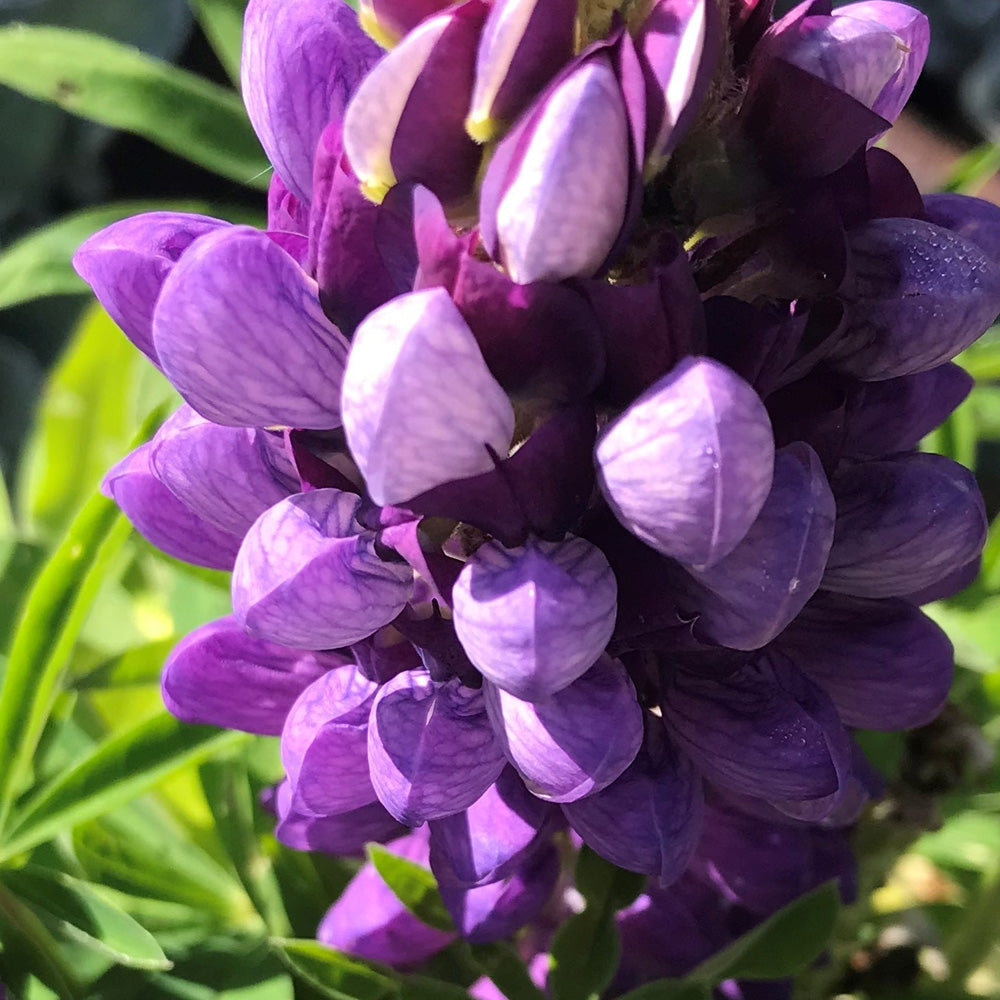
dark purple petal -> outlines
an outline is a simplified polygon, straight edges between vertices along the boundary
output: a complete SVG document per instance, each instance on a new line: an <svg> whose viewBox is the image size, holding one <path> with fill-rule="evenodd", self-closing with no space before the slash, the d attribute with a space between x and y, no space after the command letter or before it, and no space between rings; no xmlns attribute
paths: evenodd
<svg viewBox="0 0 1000 1000"><path fill-rule="evenodd" d="M982 565L982 557L978 557L939 578L929 585L917 591L904 595L905 600L914 605L919 606L953 597L971 585L979 576Z"/></svg>
<svg viewBox="0 0 1000 1000"><path fill-rule="evenodd" d="M995 261L971 241L951 231L917 219L877 219L849 233L853 271L840 292L847 306L847 326L832 358L835 368L864 380L880 380L930 369L954 357L983 333L1000 313L1000 269Z"/></svg>
<svg viewBox="0 0 1000 1000"><path fill-rule="evenodd" d="M771 800L834 800L841 790L850 764L850 743L834 707L823 691L780 655L756 659L728 677L719 680L677 668L664 678L662 709L668 730L708 779L726 788Z"/></svg>
<svg viewBox="0 0 1000 1000"><path fill-rule="evenodd" d="M88 238L77 250L73 258L73 266L92 289L113 320L139 349L158 366L159 362L153 342L153 313L164 282L174 265L193 242L201 236L230 225L220 220L186 213L156 212L133 216L115 223Z"/></svg>
<svg viewBox="0 0 1000 1000"><path fill-rule="evenodd" d="M643 58L647 73L647 91L649 103L649 130L646 144L652 171L662 166L683 136L705 96L718 60L722 35L718 5L700 0L658 0L642 23L635 43Z"/></svg>
<svg viewBox="0 0 1000 1000"><path fill-rule="evenodd" d="M313 158L321 132L330 121L342 119L351 94L383 53L360 29L355 12L341 0L301 0L276 4L269 0L250 0L245 14L241 88L251 122L272 164L290 191L305 204L310 202Z"/></svg>
<svg viewBox="0 0 1000 1000"><path fill-rule="evenodd" d="M845 725L876 730L906 729L926 724L936 717L946 701L953 674L953 650L945 633L931 620L906 600L868 600L823 593L816 596L771 647L786 655L795 665L828 693Z"/></svg>
<svg viewBox="0 0 1000 1000"><path fill-rule="evenodd" d="M990 202L965 195L948 193L936 193L924 196L924 207L929 221L962 237L980 248L992 261L1000 263L1000 207Z"/></svg>
<svg viewBox="0 0 1000 1000"><path fill-rule="evenodd" d="M973 474L948 458L932 454L908 454L877 462L862 462L843 468L831 482L838 506L834 541L822 587L836 592L871 598L902 596L917 592L972 561L981 551L988 527L982 499Z"/></svg>
<svg viewBox="0 0 1000 1000"><path fill-rule="evenodd" d="M923 437L943 422L968 395L974 384L972 377L956 364L948 363L925 371L882 381L862 383L855 388L848 400L843 454L860 458L877 458L915 448Z"/></svg>
<svg viewBox="0 0 1000 1000"><path fill-rule="evenodd" d="M701 834L702 792L701 780L688 758L669 743L659 719L649 717L645 741L634 761L615 782L591 795L563 805L563 810L572 827L594 851L621 868L657 877L662 885L676 880L688 865Z"/></svg>
<svg viewBox="0 0 1000 1000"><path fill-rule="evenodd" d="M569 802L594 793L614 781L634 759L642 740L643 715L628 675L620 663L603 655L592 668L572 684L544 700L524 701L485 681L483 688L486 707L507 757L535 795L548 801Z"/></svg>
<svg viewBox="0 0 1000 1000"><path fill-rule="evenodd" d="M454 933L437 930L426 925L410 912L383 880L370 861L362 867L326 914L317 931L317 939L322 943L365 959L395 966L406 966L425 960L448 945L455 937ZM391 852L418 864L427 865L427 831L420 830L391 842L388 847Z"/></svg>
<svg viewBox="0 0 1000 1000"><path fill-rule="evenodd" d="M603 552L588 542L571 536L559 543L530 540L525 546L511 550L491 541L478 549L465 564L452 593L456 632L472 662L489 681L518 698L531 701L545 698L565 688L590 668L603 652L615 626L617 583Z"/></svg>
<svg viewBox="0 0 1000 1000"><path fill-rule="evenodd" d="M492 256L503 263L513 280L522 284L595 274L602 267L623 228L630 185L630 129L624 98L608 54L602 51L584 57L549 88L500 145L486 172L481 199L481 223L484 242Z"/></svg>
<svg viewBox="0 0 1000 1000"><path fill-rule="evenodd" d="M545 803L530 793L512 768L507 767L493 785L464 812L429 822L431 866L439 884L468 888L500 880L512 874L525 856L559 827L559 811L555 806Z"/></svg>
<svg viewBox="0 0 1000 1000"><path fill-rule="evenodd" d="M399 820L410 826L455 814L471 806L499 776L505 763L502 749L487 718L481 692L462 686L458 679L441 685L423 671L410 671L398 675L380 688L371 711L368 748L372 780L381 801Z"/></svg>
<svg viewBox="0 0 1000 1000"><path fill-rule="evenodd" d="M474 944L491 942L508 937L538 915L555 890L560 868L558 853L552 845L547 845L527 858L519 870L504 880L471 889L462 889L444 886L441 890L442 898L463 938Z"/></svg>
<svg viewBox="0 0 1000 1000"><path fill-rule="evenodd" d="M425 184L446 206L461 202L471 193L482 152L465 132L464 123L473 83L478 36L490 7L482 0L466 0L422 22L367 75L348 107L343 130L346 153L366 195L378 202L398 181Z"/></svg>
<svg viewBox="0 0 1000 1000"><path fill-rule="evenodd" d="M707 570L690 571L698 587L679 590L676 600L681 608L699 616L694 631L716 643L738 649L756 649L766 644L793 619L817 589L824 574L833 539L836 510L831 490L818 458L809 446L799 443L780 450L776 456L772 489L760 514L744 538L730 554Z"/></svg>
<svg viewBox="0 0 1000 1000"><path fill-rule="evenodd" d="M343 663L343 657L333 653L314 653L249 638L232 617L226 617L202 626L189 634L173 649L165 664L161 683L164 703L173 714L184 721L214 725L265 735L279 735L294 701L319 676Z"/></svg>
<svg viewBox="0 0 1000 1000"><path fill-rule="evenodd" d="M138 532L156 547L181 560L210 568L227 570L232 568L241 542L240 537L224 531L205 521L187 508L153 473L150 464L151 442L134 450L109 470L102 483L102 491L115 501Z"/></svg>
<svg viewBox="0 0 1000 1000"><path fill-rule="evenodd" d="M360 501L357 496L329 488L290 496L268 510L254 524L245 539L236 562L232 583L234 614L251 634L289 645L318 649L341 647L359 641L393 619L405 605L412 590L413 570L405 563L383 561L375 552L375 534L363 530L354 518Z"/></svg>
<svg viewBox="0 0 1000 1000"><path fill-rule="evenodd" d="M155 474L188 508L213 525L238 536L244 535L258 516L273 504L285 498L289 491L275 476L263 446L264 432L248 428L225 427L205 420L186 405L182 405L162 426L153 439L149 462Z"/></svg>
<svg viewBox="0 0 1000 1000"><path fill-rule="evenodd" d="M573 53L577 0L495 0L484 26L478 49L475 82L466 124L469 134L479 142L492 141L509 126L571 57Z"/></svg>
<svg viewBox="0 0 1000 1000"><path fill-rule="evenodd" d="M645 393L602 434L595 451L602 491L622 524L643 541L663 553L695 566L710 566L732 551L748 530L761 509L770 490L774 463L774 444L769 418L757 394L729 369L708 358L686 358Z"/></svg>
<svg viewBox="0 0 1000 1000"><path fill-rule="evenodd" d="M444 288L434 288L401 296L372 313L357 330L345 375L343 393L344 425L351 451L365 478L371 498L379 505L401 503L445 482L492 470L495 462L491 454L506 458L514 427L514 414L509 400L488 370L473 336Z"/></svg>
<svg viewBox="0 0 1000 1000"><path fill-rule="evenodd" d="M360 21L366 32L379 42L384 48L392 48L404 36L426 18L449 6L449 0L359 0L358 6Z"/></svg>
<svg viewBox="0 0 1000 1000"><path fill-rule="evenodd" d="M367 727L371 704L378 686L366 677L355 664L349 663L331 670L315 680L304 690L290 710L282 733L281 757L299 811L325 816L343 813L372 803L377 799L369 777L367 750Z"/></svg>
<svg viewBox="0 0 1000 1000"><path fill-rule="evenodd" d="M276 809L279 821L275 829L275 836L282 843L297 850L317 851L333 855L361 855L366 844L371 841L385 842L404 833L405 829L377 801L351 811L331 816L316 816L306 811L300 810L291 786L286 782L279 787L276 799Z"/></svg>
<svg viewBox="0 0 1000 1000"><path fill-rule="evenodd" d="M184 398L201 415L219 424L253 426L287 425L305 428L331 428L339 426L339 391L349 345L320 309L315 283L267 235L247 227L234 227L203 237L173 269L163 287L154 318L154 343L165 373Z"/></svg>

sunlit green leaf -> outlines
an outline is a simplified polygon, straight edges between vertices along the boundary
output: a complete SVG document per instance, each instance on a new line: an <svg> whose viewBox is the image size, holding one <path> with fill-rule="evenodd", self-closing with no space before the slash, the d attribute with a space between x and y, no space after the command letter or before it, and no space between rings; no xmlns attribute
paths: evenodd
<svg viewBox="0 0 1000 1000"><path fill-rule="evenodd" d="M974 195L995 175L1000 167L1000 144L988 142L978 146L965 155L954 168L942 187L944 191Z"/></svg>
<svg viewBox="0 0 1000 1000"><path fill-rule="evenodd" d="M240 74L243 18L247 0L189 0L190 5L194 11L203 30L219 60L234 83L239 84Z"/></svg>
<svg viewBox="0 0 1000 1000"><path fill-rule="evenodd" d="M379 874L403 905L422 921L430 926L443 931L454 930L454 924L441 898L434 876L426 869L410 860L399 857L381 845L371 842L366 847L367 854Z"/></svg>
<svg viewBox="0 0 1000 1000"><path fill-rule="evenodd" d="M988 673L1000 668L1000 631L996 624L1000 617L1000 596L992 596L971 607L964 607L945 602L935 602L922 609L945 630L955 647L956 660L963 666L982 673Z"/></svg>
<svg viewBox="0 0 1000 1000"><path fill-rule="evenodd" d="M240 183L266 189L271 173L236 93L176 67L98 35L58 28L17 25L0 29L0 82L32 97L51 102L75 114L140 135L171 152Z"/></svg>
<svg viewBox="0 0 1000 1000"><path fill-rule="evenodd" d="M395 979L343 954L312 940L273 939L273 944L279 955L292 971L324 996L336 1000L386 1000L400 995L399 983Z"/></svg>
<svg viewBox="0 0 1000 1000"><path fill-rule="evenodd" d="M166 657L176 643L175 638L151 642L134 648L120 655L101 661L74 680L73 685L76 689L99 688L111 688L153 684L158 682Z"/></svg>
<svg viewBox="0 0 1000 1000"><path fill-rule="evenodd" d="M36 793L19 811L6 843L0 851L0 857L9 857L45 841L59 831L108 811L130 800L150 788L167 775L190 762L204 759L212 753L235 747L249 738L244 733L220 732L212 727L186 725L164 712L111 737L75 766Z"/></svg>
<svg viewBox="0 0 1000 1000"><path fill-rule="evenodd" d="M2 879L10 890L33 907L45 923L60 936L77 941L95 949L119 964L137 968L166 969L171 965L154 937L130 916L105 900L87 883L36 865L4 873Z"/></svg>

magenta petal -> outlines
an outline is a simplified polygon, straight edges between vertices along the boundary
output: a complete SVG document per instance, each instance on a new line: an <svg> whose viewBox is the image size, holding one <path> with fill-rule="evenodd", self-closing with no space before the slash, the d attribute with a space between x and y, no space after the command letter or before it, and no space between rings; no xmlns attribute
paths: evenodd
<svg viewBox="0 0 1000 1000"><path fill-rule="evenodd" d="M559 810L531 794L512 768L507 767L491 787L464 812L429 822L431 866L439 884L468 888L500 880L512 874L525 856L559 826Z"/></svg>
<svg viewBox="0 0 1000 1000"><path fill-rule="evenodd" d="M282 733L281 750L282 761L299 810L319 815L334 815L362 807L377 800L368 772L367 739L368 715L378 686L363 674L356 664L348 663L326 672L303 691L290 710Z"/></svg>
<svg viewBox="0 0 1000 1000"><path fill-rule="evenodd" d="M165 664L161 682L164 704L174 715L186 722L204 723L265 735L278 735L295 700L315 679L344 661L338 654L307 652L249 638L232 617L226 617L202 626L189 634L173 649Z"/></svg>
<svg viewBox="0 0 1000 1000"><path fill-rule="evenodd" d="M182 405L161 427L153 440L149 458L154 473L187 507L218 528L239 536L244 535L257 517L273 504L285 498L290 491L276 478L265 450L261 432L252 429L225 427L205 420L186 405Z"/></svg>
<svg viewBox="0 0 1000 1000"><path fill-rule="evenodd" d="M486 707L507 756L534 795L549 801L569 802L594 793L614 781L634 759L642 740L643 727L642 714L631 680L620 663L604 655L588 672L561 691L543 700L523 701L486 681L483 687Z"/></svg>
<svg viewBox="0 0 1000 1000"><path fill-rule="evenodd" d="M444 684L433 681L424 671L409 671L398 675L380 688L371 710L368 747L372 780L380 800L396 818L410 826L455 814L471 806L499 776L505 764L502 750L487 717L481 692L462 686L457 679Z"/></svg>
<svg viewBox="0 0 1000 1000"><path fill-rule="evenodd" d="M562 808L571 826L593 850L619 867L657 877L663 884L675 881L689 864L701 833L702 787L700 779L688 758L672 746L663 732L660 720L650 718L645 742L633 762L616 781L606 788L584 798L564 804Z"/></svg>
<svg viewBox="0 0 1000 1000"><path fill-rule="evenodd" d="M588 670L604 651L615 624L617 587L615 578L603 553L589 542L571 536L559 543L530 540L523 548L507 549L493 541L479 548L466 563L453 589L454 626L467 654L484 677L514 696L530 701L547 697L566 687Z"/></svg>
<svg viewBox="0 0 1000 1000"><path fill-rule="evenodd" d="M211 568L228 570L232 568L241 541L239 537L215 527L193 513L153 474L150 464L151 442L136 449L115 465L106 475L101 490L115 501L138 532L152 544L178 559Z"/></svg>
<svg viewBox="0 0 1000 1000"><path fill-rule="evenodd" d="M838 508L834 541L822 588L854 596L875 598L905 596L922 590L971 562L980 553L986 537L987 524L982 498L972 472L947 458L933 454L907 454L881 461L864 462L844 467L831 481Z"/></svg>
<svg viewBox="0 0 1000 1000"><path fill-rule="evenodd" d="M699 616L694 630L713 642L738 649L756 649L766 644L790 623L821 584L834 536L835 502L819 459L809 446L799 443L780 450L776 456L772 489L761 512L743 540L730 554L707 570L691 571L692 577L708 592L700 595L697 588L677 600L681 607Z"/></svg>
<svg viewBox="0 0 1000 1000"><path fill-rule="evenodd" d="M153 343L153 313L165 279L181 256L197 238L220 228L229 228L229 223L199 215L168 212L155 212L133 216L115 223L88 238L77 250L73 258L73 266L88 284L113 320L142 352L158 365L157 353Z"/></svg>
<svg viewBox="0 0 1000 1000"><path fill-rule="evenodd" d="M732 551L749 529L768 496L773 474L774 444L770 421L758 395L728 368L707 358L687 358L649 389L604 432L595 450L602 491L622 524L643 541L663 553L695 566L710 566Z"/></svg>
<svg viewBox="0 0 1000 1000"><path fill-rule="evenodd" d="M850 744L832 703L821 689L778 655L756 659L727 678L717 679L682 670L673 671L663 692L662 708L668 730L709 780L734 791L771 800L825 800L842 791L842 776L849 770Z"/></svg>
<svg viewBox="0 0 1000 1000"><path fill-rule="evenodd" d="M471 332L444 288L434 288L398 297L371 314L356 331L344 380L343 397L344 426L351 451L364 476L371 498L380 505L400 503L448 481L491 471L495 455L506 458L514 427L514 414L509 400L488 370Z"/></svg>
<svg viewBox="0 0 1000 1000"><path fill-rule="evenodd" d="M317 931L317 939L322 943L368 960L395 966L406 966L425 960L448 945L455 937L454 933L437 930L426 925L409 911L384 881L371 863L367 862L328 911ZM387 846L391 853L427 867L427 831L420 830L390 842Z"/></svg>
<svg viewBox="0 0 1000 1000"><path fill-rule="evenodd" d="M375 553L375 536L359 526L354 518L360 501L357 496L332 489L320 489L288 497L265 512L251 527L237 557L232 583L234 613L250 633L282 644L318 649L341 647L361 640L396 617L409 599L414 572L406 563L384 561Z"/></svg>
<svg viewBox="0 0 1000 1000"><path fill-rule="evenodd" d="M798 668L828 692L845 724L866 729L905 729L927 724L939 713L947 698L953 674L953 651L946 634L933 622L908 601L893 599L875 601L824 593L817 596L772 645L790 658Z"/></svg>
<svg viewBox="0 0 1000 1000"><path fill-rule="evenodd" d="M386 48L390 48L423 20L450 5L448 0L359 0L358 5L361 22L372 37L378 38Z"/></svg>
<svg viewBox="0 0 1000 1000"><path fill-rule="evenodd" d="M311 195L313 158L321 132L331 120L342 119L350 96L383 53L359 27L356 13L342 0L294 0L277 4L270 0L250 0L245 15L241 86L249 117L271 163L291 192L308 205Z"/></svg>
<svg viewBox="0 0 1000 1000"><path fill-rule="evenodd" d="M298 808L297 798L288 782L284 782L279 788L277 798L277 812L279 821L275 829L275 836L282 843L297 850L322 852L333 855L350 856L363 854L366 843L374 841L383 843L404 833L405 829L377 801L350 811L329 816L318 816Z"/></svg>
<svg viewBox="0 0 1000 1000"><path fill-rule="evenodd" d="M315 284L266 234L247 227L233 227L204 237L173 269L163 287L154 318L154 342L165 373L188 403L203 416L219 424L268 427L274 425L321 429L339 427L339 389L348 350L347 341L322 313Z"/></svg>

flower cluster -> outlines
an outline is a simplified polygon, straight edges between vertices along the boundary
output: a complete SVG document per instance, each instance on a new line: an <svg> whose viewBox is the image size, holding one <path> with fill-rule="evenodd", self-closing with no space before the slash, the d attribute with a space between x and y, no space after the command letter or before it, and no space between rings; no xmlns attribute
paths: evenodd
<svg viewBox="0 0 1000 1000"><path fill-rule="evenodd" d="M165 665L163 697L179 717L280 736L286 779L274 795L278 837L294 847L344 853L394 839L435 872L459 929L474 941L505 935L540 913L560 878L554 836L565 828L614 864L655 878L622 927L639 940L711 897L757 917L843 866L841 833L878 785L850 730L910 728L934 718L950 688L952 648L918 605L956 591L974 575L986 528L983 502L968 470L915 448L968 394L971 380L952 362L1000 313L1000 208L957 195L920 196L903 164L875 145L906 103L928 48L927 20L904 3L809 0L774 22L768 0L661 0L613 4L567 0L367 0L359 17L340 0L249 0L242 85L249 115L274 167L266 232L202 217L158 212L114 224L81 246L75 264L121 327L186 401L154 437L109 472L105 486L142 534L175 557L232 571L233 615L189 634ZM407 963L442 945L441 933L395 935L383 907L368 954ZM342 925L334 907L322 935L365 954L356 917ZM649 962L676 970L689 961L657 944ZM706 931L706 947L719 945L720 923Z"/></svg>

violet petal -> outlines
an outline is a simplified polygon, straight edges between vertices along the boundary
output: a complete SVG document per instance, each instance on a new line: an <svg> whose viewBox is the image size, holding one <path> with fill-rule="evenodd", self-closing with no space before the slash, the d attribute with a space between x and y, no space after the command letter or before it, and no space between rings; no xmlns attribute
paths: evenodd
<svg viewBox="0 0 1000 1000"><path fill-rule="evenodd" d="M279 787L277 798L277 810L279 821L275 829L275 836L282 843L297 850L316 851L339 856L362 855L366 842L385 842L404 833L405 829L377 802L343 813L330 816L316 816L306 811L300 811L290 785L286 782Z"/></svg>

